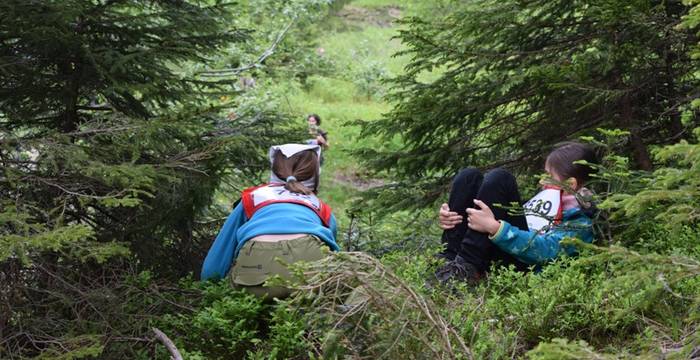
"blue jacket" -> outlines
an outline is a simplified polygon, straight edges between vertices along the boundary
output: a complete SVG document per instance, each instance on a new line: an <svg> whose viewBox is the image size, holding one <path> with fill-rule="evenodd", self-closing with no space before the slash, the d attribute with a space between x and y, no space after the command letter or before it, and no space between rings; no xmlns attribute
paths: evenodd
<svg viewBox="0 0 700 360"><path fill-rule="evenodd" d="M338 251L339 247L336 242L337 226L335 216L331 215L329 227L325 227L321 220L315 212L303 205L288 203L278 203L265 206L256 211L252 218L247 220L241 202L233 210L212 245L204 261L201 273L201 279L219 279L225 277L243 245L250 239L260 235L283 234L309 234L314 235L321 239L334 251Z"/></svg>
<svg viewBox="0 0 700 360"><path fill-rule="evenodd" d="M557 257L562 251L569 255L576 255L576 248L572 246L561 247L560 241L565 238L574 237L588 243L593 242L593 228L591 218L580 208L574 208L563 211L563 222L542 234L532 231L526 231L513 226L507 222L503 221L500 229L491 239L499 248L526 264L543 264Z"/></svg>

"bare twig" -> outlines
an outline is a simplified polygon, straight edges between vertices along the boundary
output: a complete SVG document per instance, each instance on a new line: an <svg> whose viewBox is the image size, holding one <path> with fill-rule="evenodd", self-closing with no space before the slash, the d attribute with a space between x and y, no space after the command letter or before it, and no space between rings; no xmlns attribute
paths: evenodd
<svg viewBox="0 0 700 360"><path fill-rule="evenodd" d="M296 19L291 20L279 34L269 48L262 53L255 62L241 67L227 69L209 70L203 71L197 74L205 77L221 77L234 75L259 67L267 58L273 54L277 46L284 38L286 34L294 23Z"/></svg>
<svg viewBox="0 0 700 360"><path fill-rule="evenodd" d="M93 195L81 193L69 190L62 186L54 183L42 178L38 177L33 178L45 184L56 188L67 194L75 196L88 198L100 200L112 198L116 198L125 194L129 189L125 189L115 194L106 195L102 196Z"/></svg>
<svg viewBox="0 0 700 360"><path fill-rule="evenodd" d="M65 134L65 135L78 137L81 136L91 135L105 133L112 133L142 128L142 126L135 126L131 125L129 126L120 126L108 128L99 128L89 129L82 131L77 131Z"/></svg>

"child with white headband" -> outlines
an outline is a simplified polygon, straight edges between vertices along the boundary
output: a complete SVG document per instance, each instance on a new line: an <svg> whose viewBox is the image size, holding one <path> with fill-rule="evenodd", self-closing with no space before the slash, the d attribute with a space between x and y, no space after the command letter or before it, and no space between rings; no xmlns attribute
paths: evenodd
<svg viewBox="0 0 700 360"><path fill-rule="evenodd" d="M202 279L220 279L228 276L233 286L244 288L259 296L286 297L290 290L280 287L264 287L264 282L273 275L279 275L284 279L290 279L290 274L285 265L299 261L313 261L324 257L323 246L335 251L339 250L336 240L336 221L330 207L318 198L320 145L285 144L271 147L269 153L272 169L269 183L244 190L240 201L229 216L205 258L201 274Z"/></svg>

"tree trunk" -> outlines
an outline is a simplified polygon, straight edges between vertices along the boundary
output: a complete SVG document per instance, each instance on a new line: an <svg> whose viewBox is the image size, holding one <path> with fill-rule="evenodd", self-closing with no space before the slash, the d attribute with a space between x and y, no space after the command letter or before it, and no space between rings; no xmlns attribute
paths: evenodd
<svg viewBox="0 0 700 360"><path fill-rule="evenodd" d="M60 128L62 132L67 133L73 132L77 130L79 121L78 110L78 103L80 84L80 73L81 69L79 64L76 61L70 60L64 65L64 72L68 77L67 83L64 87L63 102L64 108L60 118Z"/></svg>
<svg viewBox="0 0 700 360"><path fill-rule="evenodd" d="M681 119L681 113L675 103L680 96L678 94L676 90L675 76L675 72L673 67L678 58L668 40L665 51L666 79L665 83L666 85L666 96L670 101L671 106L673 106L669 115L669 128L668 126L669 135L668 139L672 142L677 141L682 135L684 130Z"/></svg>
<svg viewBox="0 0 700 360"><path fill-rule="evenodd" d="M630 132L630 144L634 161L637 168L642 170L651 171L653 167L653 164L650 155L641 135L641 128L635 123L634 110L629 95L625 95L622 99L621 106L620 123L622 127Z"/></svg>

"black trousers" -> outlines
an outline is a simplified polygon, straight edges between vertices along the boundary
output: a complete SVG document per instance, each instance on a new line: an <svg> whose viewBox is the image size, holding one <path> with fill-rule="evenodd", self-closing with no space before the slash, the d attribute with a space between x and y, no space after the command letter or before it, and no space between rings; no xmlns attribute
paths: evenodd
<svg viewBox="0 0 700 360"><path fill-rule="evenodd" d="M526 220L524 215L511 215L505 208L493 205L498 204L508 207L511 203L522 204L516 181L513 175L506 170L498 168L490 171L484 176L478 169L468 168L460 171L454 178L448 202L450 210L463 216L463 221L452 229L443 231L442 240L445 247L442 255L451 260L458 254L468 262L472 264L480 271L486 272L493 263L499 262L505 265L513 264L518 270L527 271L527 265L519 261L493 244L486 234L472 230L467 227L466 208L476 208L473 199L479 199L489 206L497 220L503 220L508 222L512 225L524 230L528 229Z"/></svg>

